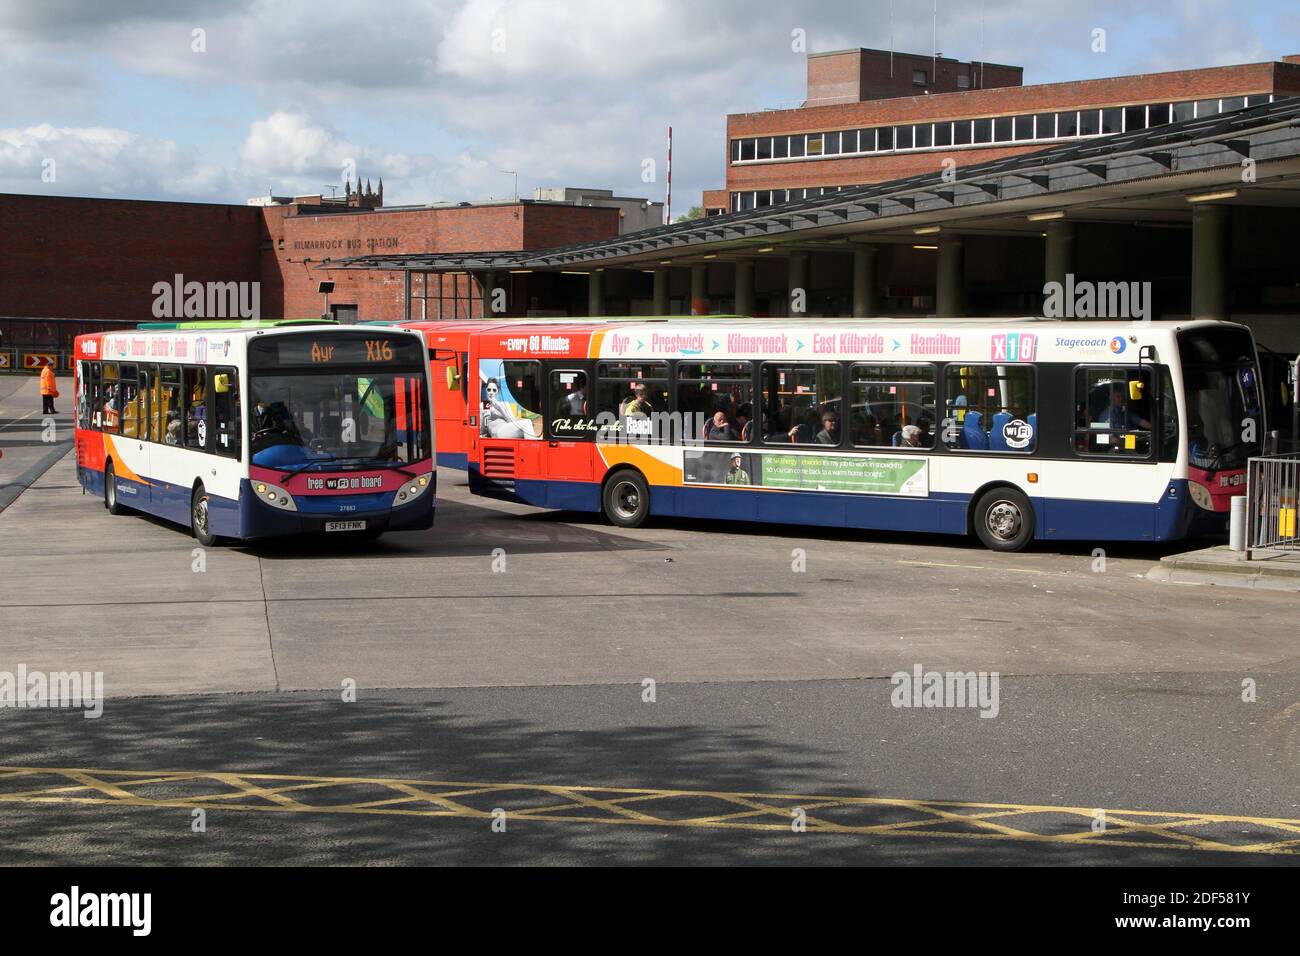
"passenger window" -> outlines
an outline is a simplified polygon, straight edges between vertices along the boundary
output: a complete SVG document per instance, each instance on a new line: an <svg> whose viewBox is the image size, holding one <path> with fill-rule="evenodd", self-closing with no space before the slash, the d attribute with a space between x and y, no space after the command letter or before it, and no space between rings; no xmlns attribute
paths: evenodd
<svg viewBox="0 0 1300 956"><path fill-rule="evenodd" d="M584 439L593 437L596 431L595 416L589 413L590 401L586 371L571 369L553 369L549 376L550 430L551 437L559 439Z"/></svg>
<svg viewBox="0 0 1300 956"><path fill-rule="evenodd" d="M179 447L183 441L183 428L181 390L181 369L175 366L164 366L159 371L159 387L155 418L161 429L161 436L153 439L164 444Z"/></svg>
<svg viewBox="0 0 1300 956"><path fill-rule="evenodd" d="M928 365L853 365L851 372L851 398L849 427L851 443L857 447L933 448L935 443L936 393L934 368Z"/></svg>
<svg viewBox="0 0 1300 956"><path fill-rule="evenodd" d="M687 440L713 442L731 442L748 441L752 426L752 367L750 363L684 363L678 363L677 408Z"/></svg>
<svg viewBox="0 0 1300 956"><path fill-rule="evenodd" d="M1032 366L986 365L962 366L949 365L945 373L945 396L944 419L941 426L944 445L955 450L1008 452L1029 454L1035 450L1037 438L1036 373Z"/></svg>
<svg viewBox="0 0 1300 956"><path fill-rule="evenodd" d="M121 414L121 434L125 437L143 439L145 436L141 413L141 400L139 384L139 372L137 366L131 365L121 366L118 390L118 404Z"/></svg>
<svg viewBox="0 0 1300 956"><path fill-rule="evenodd" d="M605 440L642 442L656 439L655 416L669 411L668 367L666 362L613 362L598 364L596 406L601 437ZM668 440L668 435L657 435L661 440Z"/></svg>
<svg viewBox="0 0 1300 956"><path fill-rule="evenodd" d="M105 433L117 434L121 432L121 410L119 388L119 366L115 363L104 363L102 371L101 415L102 429Z"/></svg>
<svg viewBox="0 0 1300 956"><path fill-rule="evenodd" d="M186 404L184 422L184 447L200 450L206 450L208 421L207 412L207 369L199 367L185 367L184 372L183 392Z"/></svg>
<svg viewBox="0 0 1300 956"><path fill-rule="evenodd" d="M837 364L809 364L799 365L764 363L762 371L763 440L765 444L793 444L838 447L842 442L844 423L841 395L841 367Z"/></svg>
<svg viewBox="0 0 1300 956"><path fill-rule="evenodd" d="M212 369L212 400L214 432L213 451L223 457L240 459L242 451L242 419L238 372L235 368L224 367Z"/></svg>
<svg viewBox="0 0 1300 956"><path fill-rule="evenodd" d="M480 435L485 438L502 439L538 439L542 438L541 417L541 365L535 361L481 360L479 365L480 387Z"/></svg>
<svg viewBox="0 0 1300 956"><path fill-rule="evenodd" d="M77 370L76 379L76 427L80 429L90 428L91 388L90 376L94 363L83 361L78 361L76 366Z"/></svg>
<svg viewBox="0 0 1300 956"><path fill-rule="evenodd" d="M1082 455L1102 455L1110 457L1145 458L1150 456L1152 445L1153 396L1150 370L1116 366L1079 368L1076 372L1075 399L1075 449Z"/></svg>

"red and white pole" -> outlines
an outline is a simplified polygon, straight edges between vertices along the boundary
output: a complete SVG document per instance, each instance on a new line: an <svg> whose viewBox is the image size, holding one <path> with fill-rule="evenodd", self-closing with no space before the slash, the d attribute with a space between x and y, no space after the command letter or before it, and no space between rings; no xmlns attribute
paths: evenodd
<svg viewBox="0 0 1300 956"><path fill-rule="evenodd" d="M672 176L672 128L671 125L668 129L667 156L667 187L665 217L665 225L671 224L672 220L671 212L672 206L671 198Z"/></svg>

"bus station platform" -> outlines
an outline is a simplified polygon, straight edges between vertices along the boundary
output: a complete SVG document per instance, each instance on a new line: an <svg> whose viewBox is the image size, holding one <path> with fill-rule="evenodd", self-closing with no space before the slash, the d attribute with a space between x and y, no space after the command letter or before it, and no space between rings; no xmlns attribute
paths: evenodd
<svg viewBox="0 0 1300 956"><path fill-rule="evenodd" d="M1288 592L1300 592L1300 552L1261 551L1256 559L1247 560L1245 552L1233 551L1225 544L1161 557L1159 565L1148 574L1149 580L1194 584L1206 584Z"/></svg>

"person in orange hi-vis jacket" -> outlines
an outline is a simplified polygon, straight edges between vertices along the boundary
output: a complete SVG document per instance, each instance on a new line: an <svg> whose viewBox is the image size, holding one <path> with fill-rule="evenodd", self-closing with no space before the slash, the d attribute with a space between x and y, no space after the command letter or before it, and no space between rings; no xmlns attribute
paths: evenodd
<svg viewBox="0 0 1300 956"><path fill-rule="evenodd" d="M43 414L58 414L54 406L54 401L59 395L57 387L54 369L47 364L42 370L40 376L40 390L43 406Z"/></svg>

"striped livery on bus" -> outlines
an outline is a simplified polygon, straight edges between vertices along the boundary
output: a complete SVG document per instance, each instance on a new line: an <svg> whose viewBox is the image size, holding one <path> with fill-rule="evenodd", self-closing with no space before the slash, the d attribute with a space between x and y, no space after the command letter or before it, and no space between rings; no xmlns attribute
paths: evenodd
<svg viewBox="0 0 1300 956"><path fill-rule="evenodd" d="M994 550L1019 550L1033 540L1166 541L1224 529L1230 496L1241 492L1247 457L1259 453L1265 432L1256 347L1248 328L1221 322L1068 322L1044 320L695 320L408 323L442 345L434 373L449 465L463 454L473 492L545 507L603 512L615 525L633 527L656 515L975 535Z"/></svg>
<svg viewBox="0 0 1300 956"><path fill-rule="evenodd" d="M201 544L313 532L337 532L372 539L386 531L428 529L433 522L435 489L428 355L421 335L411 331L286 322L159 328L78 336L75 343L76 457L79 482L114 514L136 509L188 527Z"/></svg>

